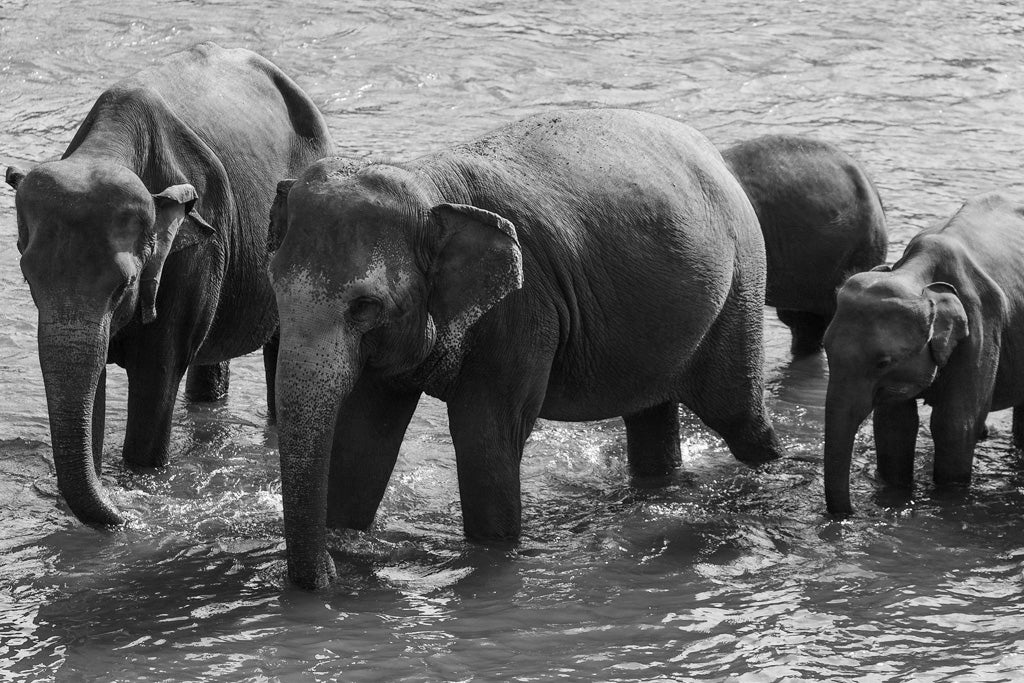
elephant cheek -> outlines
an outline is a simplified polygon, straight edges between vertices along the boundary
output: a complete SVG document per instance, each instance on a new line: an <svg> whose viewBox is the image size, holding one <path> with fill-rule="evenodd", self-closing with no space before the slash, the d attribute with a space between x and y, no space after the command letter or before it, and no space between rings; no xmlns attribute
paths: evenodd
<svg viewBox="0 0 1024 683"><path fill-rule="evenodd" d="M378 331L381 335L387 335L378 345L367 362L382 371L388 376L394 376L414 370L426 360L434 349L437 333L435 324L432 316L426 313L423 317L403 326L397 325L389 326Z"/></svg>

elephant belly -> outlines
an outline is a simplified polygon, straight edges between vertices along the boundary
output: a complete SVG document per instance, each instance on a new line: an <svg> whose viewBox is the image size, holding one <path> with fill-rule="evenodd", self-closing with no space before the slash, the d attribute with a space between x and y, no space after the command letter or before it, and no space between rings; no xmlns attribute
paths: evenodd
<svg viewBox="0 0 1024 683"><path fill-rule="evenodd" d="M595 394L567 396L557 390L546 395L539 417L549 420L572 422L583 422L607 419L636 413L652 406L665 402L643 392L627 395Z"/></svg>
<svg viewBox="0 0 1024 683"><path fill-rule="evenodd" d="M561 327L569 330L555 355L550 371L541 418L566 421L586 421L631 414L670 400L679 401L693 355L719 320L735 318L741 311L727 299L730 294L732 264L722 259L716 264L714 256L704 261L715 265L698 272L690 262L674 264L666 273L688 273L690 277L664 277L639 263L631 264L633 290L626 292L626 284L618 280L604 290L605 294L588 300L577 296L577 316ZM721 349L722 354L734 351ZM607 295L614 289L616 296Z"/></svg>
<svg viewBox="0 0 1024 683"><path fill-rule="evenodd" d="M679 401L688 363L700 337L691 329L689 333L667 334L663 340L650 340L648 344L634 343L626 354L620 349L605 349L603 353L590 353L583 357L569 357L556 362L552 367L541 413L542 418L563 421L590 421L631 414L669 400Z"/></svg>

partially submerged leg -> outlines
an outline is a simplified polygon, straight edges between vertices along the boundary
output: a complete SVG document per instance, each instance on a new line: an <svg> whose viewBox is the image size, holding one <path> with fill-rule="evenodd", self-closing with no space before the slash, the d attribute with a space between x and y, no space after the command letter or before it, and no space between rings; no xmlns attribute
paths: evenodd
<svg viewBox="0 0 1024 683"><path fill-rule="evenodd" d="M792 355L798 357L818 353L823 347L823 337L829 323L829 318L819 314L804 311L776 309L778 319L790 328L792 337L791 348Z"/></svg>
<svg viewBox="0 0 1024 683"><path fill-rule="evenodd" d="M767 414L764 398L763 363L763 311L729 307L735 296L733 292L720 317L706 336L690 365L690 370L681 387L681 401L709 427L723 438L736 458L751 465L779 458L783 452Z"/></svg>
<svg viewBox="0 0 1024 683"><path fill-rule="evenodd" d="M875 438L877 470L880 476L888 485L907 489L913 485L914 460L919 419L916 401L911 400L879 405L874 408L873 426Z"/></svg>
<svg viewBox="0 0 1024 683"><path fill-rule="evenodd" d="M186 381L185 396L189 401L198 402L212 402L221 400L227 397L230 383L230 361L225 361L220 363L209 365L193 365L189 367Z"/></svg>
<svg viewBox="0 0 1024 683"><path fill-rule="evenodd" d="M628 461L633 474L640 476L662 476L670 473L681 464L680 431L678 404L674 402L667 402L632 415L622 417L626 425Z"/></svg>
<svg viewBox="0 0 1024 683"><path fill-rule="evenodd" d="M267 391L268 421L272 424L276 422L276 372L278 359L280 339L279 332L275 332L271 338L263 347L263 357Z"/></svg>
<svg viewBox="0 0 1024 683"><path fill-rule="evenodd" d="M388 484L407 428L419 400L420 392L399 391L389 388L373 373L364 373L340 408L335 425L328 485L327 510L327 523L329 527L365 530L371 525Z"/></svg>

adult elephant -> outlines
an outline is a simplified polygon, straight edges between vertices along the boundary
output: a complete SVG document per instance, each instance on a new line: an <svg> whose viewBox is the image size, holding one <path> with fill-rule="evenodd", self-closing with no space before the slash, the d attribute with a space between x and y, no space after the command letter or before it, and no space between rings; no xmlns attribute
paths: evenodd
<svg viewBox="0 0 1024 683"><path fill-rule="evenodd" d="M520 534L520 463L523 447L537 417L573 421L625 416L629 465L638 473L665 473L680 464L678 403L682 402L723 437L736 457L751 464L777 458L781 450L763 404L763 243L752 208L716 151L701 135L678 121L622 110L584 110L532 116L462 145L403 164L372 164L353 172L343 160L321 159L278 196L283 241L270 266L282 322L277 405L289 578L306 589L326 585L334 569L325 544L325 526L365 529L372 521L397 458L403 436L422 391L446 402L455 451L465 534L476 541L514 539Z"/></svg>
<svg viewBox="0 0 1024 683"><path fill-rule="evenodd" d="M227 50L208 42L171 56L157 66L117 83L100 96L60 160L42 163L27 173L9 167L6 181L15 188L21 266L38 309L38 340L59 490L76 516L88 524L115 525L124 521L99 484L104 428L105 364L112 361L126 369L129 384L127 428L123 451L126 463L159 467L167 462L172 410L180 380L190 364L206 368L190 382L192 390L207 394L223 388L202 380L225 380L216 364L255 350L272 339L278 324L273 294L267 276L267 216L278 177L301 169L331 149L325 122L310 99L275 65L248 50ZM274 352L270 352L268 376L273 377Z"/></svg>
<svg viewBox="0 0 1024 683"><path fill-rule="evenodd" d="M898 487L911 487L918 425L917 399L932 406L931 433L934 440L934 480L937 485L966 485L970 481L975 446L988 412L1013 407L1013 436L1018 445L1024 445L1024 289L1019 267L1024 260L1024 205L996 193L970 199L944 226L924 230L912 239L899 261L890 269L885 266L851 277L839 292L837 312L824 337L830 375L826 397L825 488L828 511L838 514L850 514L849 476L853 443L859 425L872 411L878 471L885 482Z"/></svg>
<svg viewBox="0 0 1024 683"><path fill-rule="evenodd" d="M799 136L768 135L739 143L723 151L723 157L742 186L756 211L764 237L767 257L766 304L775 307L778 317L792 332L791 352L799 357L820 351L823 335L835 311L837 289L849 275L869 269L884 262L888 244L885 216L878 193L862 167L851 157L829 143Z"/></svg>

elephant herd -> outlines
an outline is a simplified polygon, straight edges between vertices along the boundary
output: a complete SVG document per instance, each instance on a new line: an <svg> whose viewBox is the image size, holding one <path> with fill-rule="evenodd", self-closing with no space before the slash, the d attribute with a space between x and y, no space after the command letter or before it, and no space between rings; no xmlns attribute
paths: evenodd
<svg viewBox="0 0 1024 683"><path fill-rule="evenodd" d="M335 156L325 122L310 99L279 68L252 52L204 43L116 84L101 95L60 159L5 174L15 193L21 266L39 313L38 338L59 490L75 515L86 523L109 527L124 521L100 485L107 362L126 368L129 397L123 458L134 467L166 465L174 399L183 376L191 400L216 400L228 390L228 360L264 347L270 417L278 422L288 578L304 588L324 587L335 573L325 540L327 527L366 529L374 518L420 395L426 393L446 402L455 451L465 534L478 542L514 539L520 534L520 459L536 419L583 421L623 416L630 469L639 475L666 474L680 464L680 402L723 438L736 458L754 465L783 455L764 404L763 306L768 302L792 331L794 355L827 351L829 365L824 463L827 509L849 514L849 471L855 431L872 411L879 472L893 486L911 485L919 398L932 405L936 484L966 484L987 411L1024 405L1024 338L1011 336L1024 322L1024 277L1016 264L1024 252L1024 208L994 194L971 200L945 225L920 233L893 267L884 266L887 228L879 196L858 163L829 144L790 136L763 136L719 153L701 134L676 121L644 112L608 109L560 110L524 118L466 143L403 163L354 164ZM1014 438L1024 442L1024 414L1014 410Z"/></svg>

